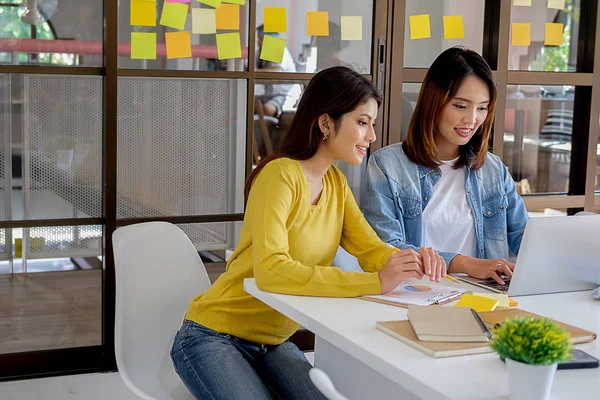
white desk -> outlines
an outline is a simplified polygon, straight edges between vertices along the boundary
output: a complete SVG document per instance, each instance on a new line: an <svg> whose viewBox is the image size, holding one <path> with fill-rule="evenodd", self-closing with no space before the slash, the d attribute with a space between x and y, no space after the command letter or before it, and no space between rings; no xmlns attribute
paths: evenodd
<svg viewBox="0 0 600 400"><path fill-rule="evenodd" d="M329 375L338 389L351 400L365 400L390 398L403 400L416 399L438 400L455 399L508 399L507 375L505 366L495 353L438 359L432 358L375 329L376 321L407 319L407 309L355 299L341 299L280 295L261 291L256 286L254 279L246 279L244 283L245 290L252 295L316 334L315 364ZM522 297L518 298L520 308L589 330L600 334L600 301L594 300L589 291L562 294ZM600 368L592 369L557 371L552 393L552 399L600 399ZM600 359L600 342L596 341L576 346Z"/></svg>

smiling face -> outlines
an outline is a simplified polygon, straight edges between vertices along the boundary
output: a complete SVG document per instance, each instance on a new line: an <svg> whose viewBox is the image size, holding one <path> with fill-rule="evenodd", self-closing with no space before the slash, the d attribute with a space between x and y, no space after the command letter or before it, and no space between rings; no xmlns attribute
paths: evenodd
<svg viewBox="0 0 600 400"><path fill-rule="evenodd" d="M459 146L466 145L484 122L488 114L488 106L490 99L490 95L488 87L485 82L476 76L471 75L464 80L456 95L449 103L444 106L441 116L437 124L437 129L434 137L436 146L438 150L438 158L441 160L450 160L456 158L458 155Z"/></svg>
<svg viewBox="0 0 600 400"><path fill-rule="evenodd" d="M328 117L322 116L326 121L320 120L321 129L323 133L330 132L328 139L323 141L321 145L328 155L335 160L340 159L349 164L353 165L357 165L361 164L371 143L376 140L376 135L374 129L374 124L377 117L378 108L377 102L371 98L364 103L359 105L352 111L342 115L336 125L331 121L327 121Z"/></svg>

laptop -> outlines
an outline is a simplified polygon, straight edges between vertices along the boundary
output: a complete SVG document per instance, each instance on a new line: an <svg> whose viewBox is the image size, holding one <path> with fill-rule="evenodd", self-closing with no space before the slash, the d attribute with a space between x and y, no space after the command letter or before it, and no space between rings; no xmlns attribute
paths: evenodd
<svg viewBox="0 0 600 400"><path fill-rule="evenodd" d="M600 215L587 215L583 216L557 217L536 217L528 220L523 236L512 279L503 276L506 286L497 284L493 279L483 280L470 277L456 277L457 279L497 293L505 293L512 296L532 295L589 290L597 288L600 284Z"/></svg>

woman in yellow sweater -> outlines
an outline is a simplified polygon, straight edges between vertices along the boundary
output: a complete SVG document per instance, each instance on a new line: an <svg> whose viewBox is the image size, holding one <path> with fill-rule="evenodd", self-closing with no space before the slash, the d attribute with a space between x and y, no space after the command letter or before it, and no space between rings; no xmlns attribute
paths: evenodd
<svg viewBox="0 0 600 400"><path fill-rule="evenodd" d="M228 263L226 271L209 289L192 300L183 324L175 339L171 354L177 373L196 398L232 400L241 399L324 399L310 381L308 372L311 367L301 351L287 339L299 328L298 324L246 293L243 288L243 279L255 277L259 289L278 293L313 296L348 297L389 292L407 278L421 278L426 275L435 280L446 270L440 255L423 256L411 250L395 251L381 241L366 221L356 203L344 176L332 163L340 159L353 165L361 164L369 146L375 139L374 124L381 98L373 84L359 74L345 67L333 67L315 75L304 92L289 131L279 151L262 161L249 178L245 190L247 205L239 244ZM339 245L358 258L365 272L345 272L331 265Z"/></svg>

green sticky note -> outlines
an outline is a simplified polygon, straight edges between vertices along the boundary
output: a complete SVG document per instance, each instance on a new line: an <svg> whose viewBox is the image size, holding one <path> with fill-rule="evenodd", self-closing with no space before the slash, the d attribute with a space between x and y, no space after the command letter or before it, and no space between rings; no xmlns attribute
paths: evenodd
<svg viewBox="0 0 600 400"><path fill-rule="evenodd" d="M410 40L419 39L431 38L430 21L429 14L424 14L420 15L414 15L409 17L410 33Z"/></svg>
<svg viewBox="0 0 600 400"><path fill-rule="evenodd" d="M260 59L274 62L280 64L282 63L286 44L286 40L281 38L277 38L269 35L264 35L263 43L260 55Z"/></svg>
<svg viewBox="0 0 600 400"><path fill-rule="evenodd" d="M130 0L130 24L133 26L156 26L156 0Z"/></svg>
<svg viewBox="0 0 600 400"><path fill-rule="evenodd" d="M222 0L223 3L229 3L233 4L244 5L246 4L246 0Z"/></svg>
<svg viewBox="0 0 600 400"><path fill-rule="evenodd" d="M170 3L164 2L160 22L161 25L169 27L180 30L184 30L189 6L190 5L182 3Z"/></svg>
<svg viewBox="0 0 600 400"><path fill-rule="evenodd" d="M216 34L216 16L215 9L203 8L192 8L192 33L197 34Z"/></svg>
<svg viewBox="0 0 600 400"><path fill-rule="evenodd" d="M221 0L196 0L200 3L208 5L215 8L219 8L221 5Z"/></svg>
<svg viewBox="0 0 600 400"><path fill-rule="evenodd" d="M156 33L135 32L131 32L131 59L156 59Z"/></svg>
<svg viewBox="0 0 600 400"><path fill-rule="evenodd" d="M218 59L221 60L237 58L241 58L241 45L240 36L239 32L232 32L234 33L216 34L216 41L218 53Z"/></svg>

